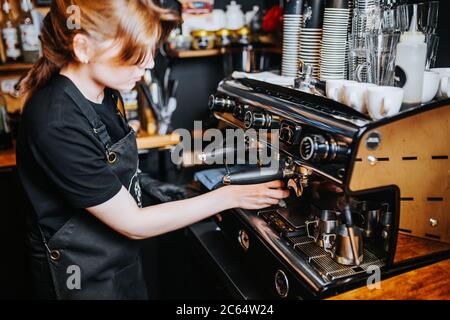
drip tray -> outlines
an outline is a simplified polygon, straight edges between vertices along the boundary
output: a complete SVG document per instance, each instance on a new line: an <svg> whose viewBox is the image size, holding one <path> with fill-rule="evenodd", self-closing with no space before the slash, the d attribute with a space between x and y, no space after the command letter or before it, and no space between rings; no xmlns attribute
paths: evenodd
<svg viewBox="0 0 450 320"><path fill-rule="evenodd" d="M385 264L372 253L365 249L364 252L364 260L360 266L345 266L338 263L332 259L331 255L318 245L311 239L307 237L295 237L290 239L293 244L294 249L300 252L308 258L308 260L316 269L321 275L326 277L330 281L367 272L368 268L372 266L383 267Z"/></svg>

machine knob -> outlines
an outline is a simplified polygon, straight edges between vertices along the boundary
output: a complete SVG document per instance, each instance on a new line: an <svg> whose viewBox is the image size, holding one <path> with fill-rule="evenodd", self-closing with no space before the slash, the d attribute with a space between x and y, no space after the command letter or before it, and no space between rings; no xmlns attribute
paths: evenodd
<svg viewBox="0 0 450 320"><path fill-rule="evenodd" d="M335 141L333 138L327 138L321 135L310 135L303 138L300 145L300 154L303 160L308 161L319 162L328 161L339 162L344 161L347 157L349 150L348 146L344 143Z"/></svg>
<svg viewBox="0 0 450 320"><path fill-rule="evenodd" d="M247 111L245 114L244 119L244 124L246 129L252 128L253 122L253 115L251 111Z"/></svg>
<svg viewBox="0 0 450 320"><path fill-rule="evenodd" d="M245 115L244 122L244 124L247 129L252 128L257 129L259 128L263 128L266 124L267 119L265 114L259 113L254 113L251 111L247 111Z"/></svg>
<svg viewBox="0 0 450 320"><path fill-rule="evenodd" d="M212 111L221 112L233 112L236 105L234 101L229 98L224 97L220 97L213 95L211 95L209 99L208 105L210 110Z"/></svg>
<svg viewBox="0 0 450 320"><path fill-rule="evenodd" d="M258 112L255 112L247 111L245 115L244 122L245 126L248 130L249 128L260 129L272 129L279 128L280 126L280 121L279 117L266 114Z"/></svg>
<svg viewBox="0 0 450 320"><path fill-rule="evenodd" d="M261 113L253 113L252 116L252 127L256 129L259 128L264 128L267 124L267 120L268 120L267 116Z"/></svg>
<svg viewBox="0 0 450 320"><path fill-rule="evenodd" d="M292 143L293 137L294 137L294 133L292 129L288 127L284 127L286 128L282 128L280 132L280 139L288 143Z"/></svg>
<svg viewBox="0 0 450 320"><path fill-rule="evenodd" d="M300 145L300 154L303 160L307 161L311 161L318 162L326 160L328 157L330 147L327 139L320 135L311 135L303 138Z"/></svg>

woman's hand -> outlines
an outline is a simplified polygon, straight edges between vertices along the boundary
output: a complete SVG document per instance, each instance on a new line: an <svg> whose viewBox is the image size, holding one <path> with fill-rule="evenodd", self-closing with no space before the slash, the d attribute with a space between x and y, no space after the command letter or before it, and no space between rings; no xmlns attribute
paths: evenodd
<svg viewBox="0 0 450 320"><path fill-rule="evenodd" d="M274 181L269 183L254 185L232 186L223 187L221 191L224 192L224 196L231 201L231 208L239 208L251 210L256 210L266 208L278 204L283 199L289 197L289 190L281 190L284 186L282 181Z"/></svg>

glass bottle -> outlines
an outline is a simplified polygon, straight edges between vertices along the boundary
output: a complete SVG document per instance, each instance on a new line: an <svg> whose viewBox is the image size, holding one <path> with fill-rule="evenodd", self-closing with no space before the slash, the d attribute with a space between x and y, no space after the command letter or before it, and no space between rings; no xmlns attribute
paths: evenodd
<svg viewBox="0 0 450 320"><path fill-rule="evenodd" d="M3 12L4 20L2 26L2 38L4 45L5 56L6 62L12 63L17 62L21 59L22 55L20 48L20 43L18 31L16 21L12 14L11 6L8 0L4 0L2 8Z"/></svg>
<svg viewBox="0 0 450 320"><path fill-rule="evenodd" d="M30 0L22 0L21 5L21 12L19 26L20 30L23 58L24 62L32 64L36 62L40 58L41 46L38 33L37 32L31 12L32 6Z"/></svg>

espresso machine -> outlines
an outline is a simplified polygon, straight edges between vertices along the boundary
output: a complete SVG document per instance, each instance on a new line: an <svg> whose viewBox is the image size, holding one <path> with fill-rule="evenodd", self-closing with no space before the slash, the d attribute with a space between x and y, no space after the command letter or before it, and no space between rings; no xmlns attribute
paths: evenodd
<svg viewBox="0 0 450 320"><path fill-rule="evenodd" d="M320 96L256 80L227 78L220 83L216 94L210 97L209 106L219 129L235 128L253 132L246 141L247 150L268 147L278 166L270 167L265 164L242 166L237 170L228 170L222 180L222 184L249 184L282 179L291 191L291 196L276 206L268 209L255 211L236 209L217 215L216 219L220 228L264 287L268 298L309 299L322 299L365 285L375 269L385 278L450 257L450 124L450 100L436 101L430 104L405 110L392 117L377 121L348 107ZM258 133L263 129L269 132L267 140L261 140Z"/></svg>

